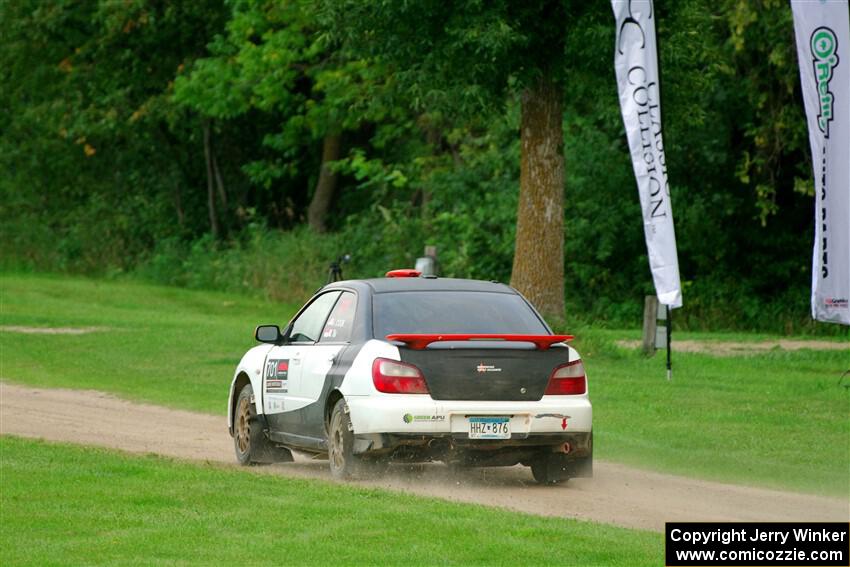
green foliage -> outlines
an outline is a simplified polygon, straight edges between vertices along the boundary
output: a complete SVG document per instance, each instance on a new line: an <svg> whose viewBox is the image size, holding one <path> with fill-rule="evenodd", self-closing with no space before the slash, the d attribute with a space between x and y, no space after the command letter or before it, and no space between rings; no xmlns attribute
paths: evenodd
<svg viewBox="0 0 850 567"><path fill-rule="evenodd" d="M0 181L3 252L24 261L53 268L95 272L113 268L126 269L160 237L191 235L188 219L175 219L171 202L183 191L182 211L191 211L195 203L186 189L198 180L190 170L194 152L185 147L188 130L180 112L169 103L168 96L175 71L202 48L223 17L215 0L176 5L136 0L129 2L60 2L48 4L26 0L0 3L0 25L5 42L0 54L4 88L0 93L7 127L2 129L0 165L5 173Z"/></svg>
<svg viewBox="0 0 850 567"><path fill-rule="evenodd" d="M175 239L161 240L150 255L135 269L134 274L145 280L194 289L213 289L246 294L259 294L268 299L300 304L327 281L328 266L339 248L339 239L334 236L320 238L303 229L287 233L277 233L251 224L241 233L240 238L226 246L207 236L188 243Z"/></svg>
<svg viewBox="0 0 850 567"><path fill-rule="evenodd" d="M0 122L0 267L102 274L136 272L151 280L195 287L261 292L269 297L296 299L323 281L327 262L346 251L355 255L351 275L378 275L392 267L411 265L426 244L438 245L442 274L509 281L512 262L519 170L517 91L540 73L550 70L564 88L566 172L565 250L568 320L632 326L640 321L643 295L652 293L635 185L619 110L612 64L614 29L608 3L462 3L448 10L439 2L328 2L244 0L165 4L151 0L80 2L0 2L0 104L7 109ZM776 0L730 0L711 6L696 0L657 4L665 136L685 303L676 320L688 328L762 329L789 332L839 332L807 320L813 223L811 171L789 6ZM326 223L333 233L320 237L301 229L318 175L323 135L342 132L342 158L330 165L339 175L339 188ZM224 238L215 242L210 235L202 125L207 123L229 203L218 202ZM283 258L300 266L285 273L274 260Z"/></svg>
<svg viewBox="0 0 850 567"><path fill-rule="evenodd" d="M784 3L777 0L728 0L726 17L730 32L727 50L731 52L730 63L735 69L725 69L726 73L738 80L742 98L738 115L748 146L741 154L738 162L737 173L741 182L755 190L758 216L762 224L780 211L780 199L791 192L803 179L810 179L811 173L806 124L803 106L795 95L798 88L798 67L791 12ZM766 42L765 37L774 38L772 42Z"/></svg>

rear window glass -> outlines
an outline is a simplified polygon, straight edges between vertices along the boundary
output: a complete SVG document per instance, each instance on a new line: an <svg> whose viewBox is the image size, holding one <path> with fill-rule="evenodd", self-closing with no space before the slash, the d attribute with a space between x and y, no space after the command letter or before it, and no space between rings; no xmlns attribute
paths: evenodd
<svg viewBox="0 0 850 567"><path fill-rule="evenodd" d="M393 333L409 333L432 334L436 333L457 334L491 333L506 334L548 334L547 330L532 310L520 296L511 294L482 292L432 292L405 292L381 293L373 295L373 315L375 336L381 338Z"/></svg>

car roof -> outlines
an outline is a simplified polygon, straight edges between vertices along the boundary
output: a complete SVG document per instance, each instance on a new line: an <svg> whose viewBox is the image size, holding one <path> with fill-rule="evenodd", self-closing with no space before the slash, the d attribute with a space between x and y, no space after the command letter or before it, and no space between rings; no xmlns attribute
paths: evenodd
<svg viewBox="0 0 850 567"><path fill-rule="evenodd" d="M382 293L406 291L472 291L511 294L518 294L515 290L509 286L502 283L468 279L425 277L397 277L393 278L378 278L358 280L350 280L333 283L323 289L333 289L337 287L368 287L372 293Z"/></svg>

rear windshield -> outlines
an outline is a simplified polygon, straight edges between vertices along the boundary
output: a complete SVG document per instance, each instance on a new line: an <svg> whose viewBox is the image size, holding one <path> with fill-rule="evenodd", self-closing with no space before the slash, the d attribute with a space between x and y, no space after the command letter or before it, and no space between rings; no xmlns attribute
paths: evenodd
<svg viewBox="0 0 850 567"><path fill-rule="evenodd" d="M452 334L494 333L501 334L548 334L547 330L532 310L520 296L512 294L471 291L431 291L427 292L402 292L378 293L373 296L373 316L375 337L382 338L389 334L404 333L433 334L437 333Z"/></svg>

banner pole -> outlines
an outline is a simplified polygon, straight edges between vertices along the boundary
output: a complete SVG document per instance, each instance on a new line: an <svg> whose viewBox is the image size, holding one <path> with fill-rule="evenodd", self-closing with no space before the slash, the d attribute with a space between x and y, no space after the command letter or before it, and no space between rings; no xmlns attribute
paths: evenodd
<svg viewBox="0 0 850 567"><path fill-rule="evenodd" d="M666 323L667 331L666 335L667 365L667 380L671 382L672 376L671 345L672 323L671 317L672 311L669 305L665 305L667 318L666 319Z"/></svg>

